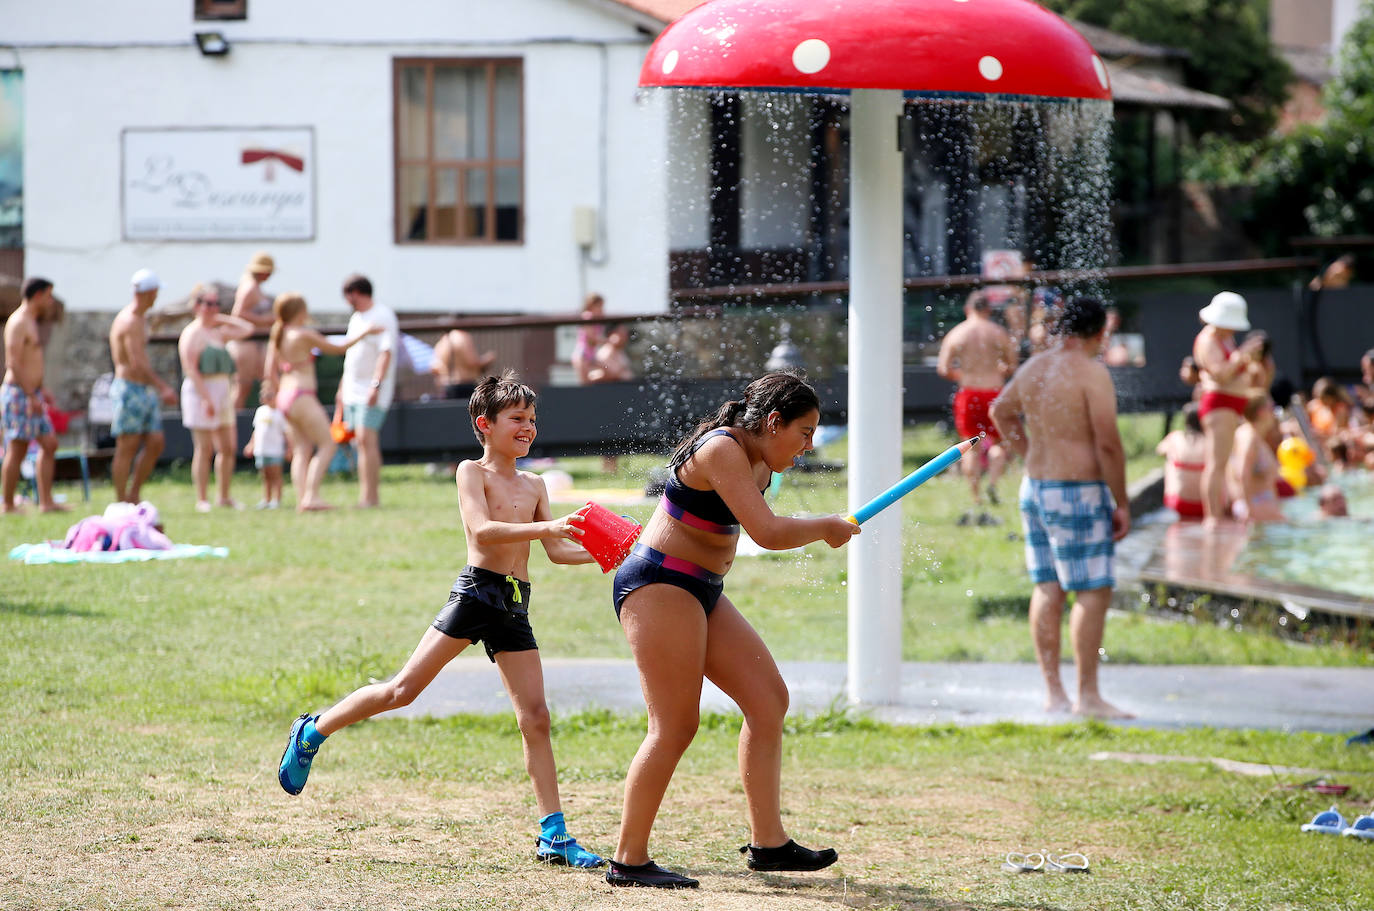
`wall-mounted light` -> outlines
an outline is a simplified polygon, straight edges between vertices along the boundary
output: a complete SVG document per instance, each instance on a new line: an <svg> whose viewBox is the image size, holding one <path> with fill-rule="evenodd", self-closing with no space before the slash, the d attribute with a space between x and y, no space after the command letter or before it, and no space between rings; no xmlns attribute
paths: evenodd
<svg viewBox="0 0 1374 911"><path fill-rule="evenodd" d="M194 36L196 44L203 56L221 56L229 53L230 45L222 33L218 32L195 32Z"/></svg>

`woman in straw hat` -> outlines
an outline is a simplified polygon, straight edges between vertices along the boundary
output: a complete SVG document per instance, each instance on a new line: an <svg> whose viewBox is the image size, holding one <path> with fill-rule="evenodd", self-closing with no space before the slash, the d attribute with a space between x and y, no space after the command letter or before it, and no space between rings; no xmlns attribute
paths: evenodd
<svg viewBox="0 0 1374 911"><path fill-rule="evenodd" d="M269 329L274 321L271 297L264 293L261 286L275 271L273 258L265 252L259 251L252 256L238 285L231 314L252 324L254 333ZM263 377L265 358L265 345L260 341L249 338L229 342L228 349L236 365L237 384L234 404L236 409L245 407L253 382Z"/></svg>
<svg viewBox="0 0 1374 911"><path fill-rule="evenodd" d="M1193 357L1199 372L1199 389L1198 412L1206 441L1206 458L1201 480L1204 524L1215 525L1228 515L1225 491L1225 469L1233 447L1236 431L1242 420L1247 402L1248 370L1264 341L1253 337L1237 347L1235 335L1250 329L1245 298L1235 292L1223 291L1214 296L1208 306L1199 311L1199 318L1205 325L1194 340Z"/></svg>

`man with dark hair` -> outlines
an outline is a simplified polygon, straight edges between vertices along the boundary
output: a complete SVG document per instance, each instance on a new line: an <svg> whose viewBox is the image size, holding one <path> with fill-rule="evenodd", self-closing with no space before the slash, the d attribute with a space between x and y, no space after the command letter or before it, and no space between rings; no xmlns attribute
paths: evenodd
<svg viewBox="0 0 1374 911"><path fill-rule="evenodd" d="M379 483L381 462L380 433L394 396L398 349L400 344L398 320L393 310L374 301L372 283L365 276L356 273L345 278L343 296L353 310L348 326L349 338L373 326L381 326L384 331L369 336L346 352L334 415L353 431L357 453L360 494L358 505L365 508L379 506Z"/></svg>
<svg viewBox="0 0 1374 911"><path fill-rule="evenodd" d="M1037 656L1048 691L1045 709L1101 718L1133 717L1100 697L1097 677L1099 648L1115 582L1112 565L1115 544L1130 528L1123 446L1118 432L1115 392L1106 366L1098 358L1105 339L1106 314L1099 300L1078 297L1067 303L1055 327L1056 345L1026 361L993 403L991 415L1006 442L1026 460L1026 473L1020 493L1028 568L1034 587L1030 603L1030 625ZM1078 678L1078 699L1071 704L1060 678L1061 618L1069 590L1075 593L1070 626Z"/></svg>
<svg viewBox="0 0 1374 911"><path fill-rule="evenodd" d="M970 293L965 305L965 320L952 328L945 336L938 355L937 373L958 386L953 402L954 423L961 440L986 433L981 450L960 461L961 469L970 486L975 511L965 512L957 522L962 526L976 521L978 525L995 524L1001 521L983 510L979 484L986 468L988 499L997 504L995 485L1005 469L1008 456L987 411L1008 376L1016 369L1019 360L1017 346L1011 335L991 319L990 306L985 289Z"/></svg>
<svg viewBox="0 0 1374 911"><path fill-rule="evenodd" d="M56 312L52 281L34 277L24 283L21 303L6 321L4 332L5 371L0 391L0 426L3 430L4 456L0 474L3 494L0 511L6 513L19 511L15 499L23 462L34 440L39 444L35 481L38 504L42 512L61 511L67 508L54 502L51 491L55 467L55 455L58 442L46 410L43 387L44 355L39 325Z"/></svg>

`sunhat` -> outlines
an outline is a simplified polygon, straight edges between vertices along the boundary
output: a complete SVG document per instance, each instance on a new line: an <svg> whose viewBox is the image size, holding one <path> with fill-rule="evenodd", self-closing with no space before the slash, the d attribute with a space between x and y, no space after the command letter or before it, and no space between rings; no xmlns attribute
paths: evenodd
<svg viewBox="0 0 1374 911"><path fill-rule="evenodd" d="M131 282L136 292L146 292L156 290L160 288L160 280L156 274L150 269L144 268L135 272L131 278Z"/></svg>
<svg viewBox="0 0 1374 911"><path fill-rule="evenodd" d="M1214 296L1208 306L1199 311L1199 316L1203 322L1220 328L1236 331L1248 331L1251 327L1247 312L1247 302L1241 295L1230 291L1223 291Z"/></svg>
<svg viewBox="0 0 1374 911"><path fill-rule="evenodd" d="M250 273L270 273L275 271L275 266L273 258L265 252L258 252L253 255L248 264L247 269Z"/></svg>

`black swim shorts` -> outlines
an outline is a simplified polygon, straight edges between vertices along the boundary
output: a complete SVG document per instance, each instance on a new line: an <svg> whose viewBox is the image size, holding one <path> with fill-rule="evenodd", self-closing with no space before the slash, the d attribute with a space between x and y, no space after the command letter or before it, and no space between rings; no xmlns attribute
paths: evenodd
<svg viewBox="0 0 1374 911"><path fill-rule="evenodd" d="M504 651L524 651L538 648L528 618L531 586L529 582L478 567L467 566L456 580L448 600L432 624L435 629L453 638L482 643L490 660L494 663L496 653Z"/></svg>

